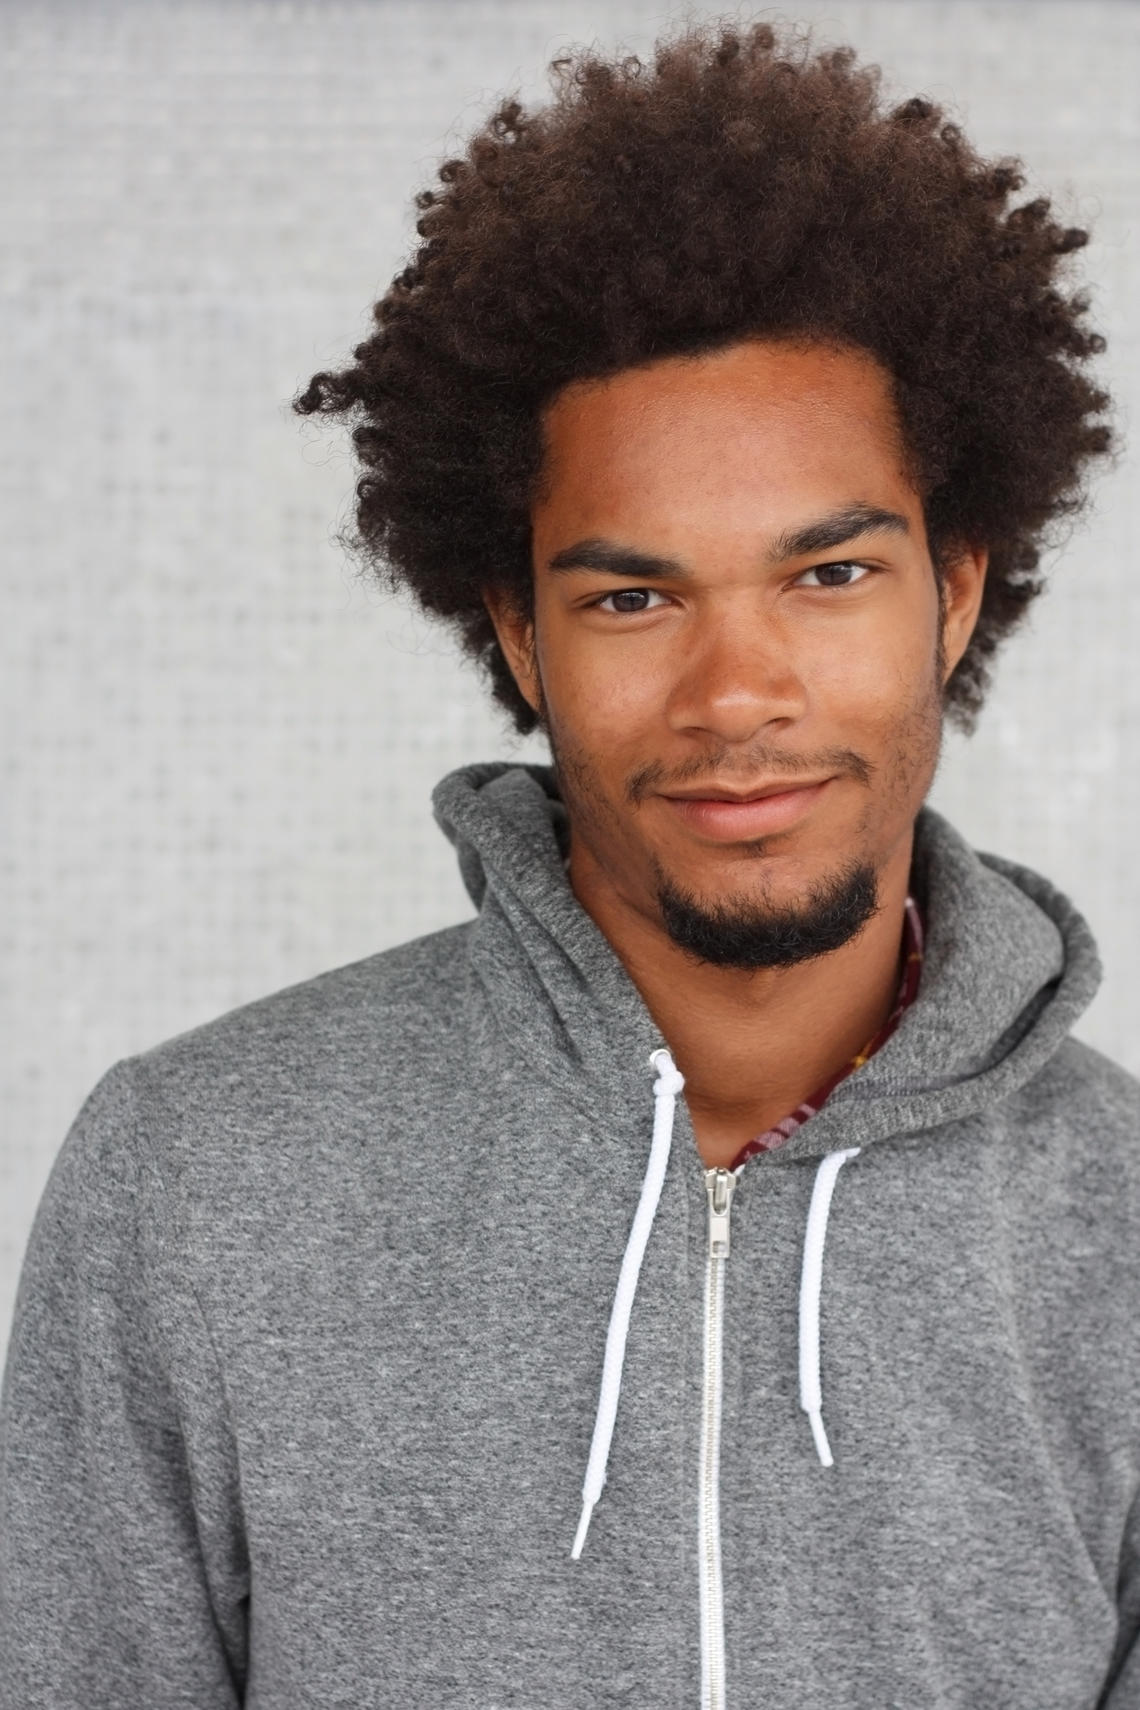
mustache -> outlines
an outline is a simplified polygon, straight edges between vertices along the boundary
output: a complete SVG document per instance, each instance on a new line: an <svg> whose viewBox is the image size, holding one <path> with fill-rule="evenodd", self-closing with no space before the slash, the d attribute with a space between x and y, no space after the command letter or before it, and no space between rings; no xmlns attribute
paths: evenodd
<svg viewBox="0 0 1140 1710"><path fill-rule="evenodd" d="M684 786L699 781L714 788L764 776L817 778L822 774L850 778L864 785L870 784L876 770L872 763L852 749L834 748L803 754L791 754L772 747L755 746L743 753L721 749L697 756L674 767L667 767L660 762L650 762L639 768L626 780L625 793L629 805L636 805L651 794L667 793L670 786Z"/></svg>

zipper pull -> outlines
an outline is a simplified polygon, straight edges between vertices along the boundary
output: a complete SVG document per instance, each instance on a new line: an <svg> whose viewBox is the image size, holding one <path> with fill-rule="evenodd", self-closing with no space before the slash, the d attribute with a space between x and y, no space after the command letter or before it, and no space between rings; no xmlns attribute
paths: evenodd
<svg viewBox="0 0 1140 1710"><path fill-rule="evenodd" d="M709 1258L727 1258L730 1246L730 1215L732 1199L737 1183L737 1177L734 1172L723 1168L711 1168L704 1171L704 1178L709 1208Z"/></svg>

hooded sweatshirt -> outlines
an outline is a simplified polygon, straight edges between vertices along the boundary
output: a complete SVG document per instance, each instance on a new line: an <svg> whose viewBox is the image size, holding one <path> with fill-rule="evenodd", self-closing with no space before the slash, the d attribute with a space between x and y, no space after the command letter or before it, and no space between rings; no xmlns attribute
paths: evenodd
<svg viewBox="0 0 1140 1710"><path fill-rule="evenodd" d="M620 961L567 886L565 814L545 769L492 765L456 772L436 790L437 817L456 847L478 918L274 995L113 1068L89 1098L54 1165L27 1252L4 1385L0 1447L0 1700L5 1710L349 1710L681 1710L1137 1710L1140 1685L1140 1087L1068 1033L1099 978L1090 932L1067 901L1035 874L973 851L932 811L919 817L912 883L928 924L922 986L894 1035L781 1149L750 1159L735 1176L701 1167L676 1065Z"/></svg>

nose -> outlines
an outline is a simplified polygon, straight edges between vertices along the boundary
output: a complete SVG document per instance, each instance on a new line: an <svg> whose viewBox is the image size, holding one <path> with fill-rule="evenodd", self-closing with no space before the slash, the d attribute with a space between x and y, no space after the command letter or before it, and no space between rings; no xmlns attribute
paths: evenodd
<svg viewBox="0 0 1140 1710"><path fill-rule="evenodd" d="M725 743L743 743L790 725L803 717L807 703L805 684L796 664L789 639L772 613L745 612L739 606L708 617L698 632L686 635L681 665L668 696L666 711L670 727L677 732L710 735Z"/></svg>

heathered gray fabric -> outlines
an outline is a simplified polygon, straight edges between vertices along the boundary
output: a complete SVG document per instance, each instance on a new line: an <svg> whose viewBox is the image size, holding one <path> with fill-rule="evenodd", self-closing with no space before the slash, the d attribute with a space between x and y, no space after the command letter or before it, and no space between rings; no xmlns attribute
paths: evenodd
<svg viewBox="0 0 1140 1710"><path fill-rule="evenodd" d="M4 1710L440 1707L497 1710L696 1707L700 1696L696 1533L705 1227L702 1175L684 1105L636 1300L607 1485L580 1562L570 1561L612 1293L648 1152L656 1029L613 953L566 887L550 779L539 770L486 766L445 779L436 801L481 911L477 920L278 994L114 1068L90 1097L56 1163L29 1246L2 1397L0 1672ZM971 850L931 812L921 816L915 882L927 910L928 951L920 995L893 1038L782 1151L747 1164L736 1196L727 1284L722 1504L729 1704L736 1710L1136 1710L1140 1698L1140 1088L1067 1034L1099 976L1088 928L1045 881ZM824 1416L837 1464L821 1468L797 1396L797 1296L805 1220L818 1158L852 1144L865 1149L840 1175L830 1215L822 1298Z"/></svg>

